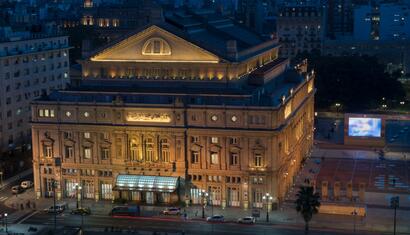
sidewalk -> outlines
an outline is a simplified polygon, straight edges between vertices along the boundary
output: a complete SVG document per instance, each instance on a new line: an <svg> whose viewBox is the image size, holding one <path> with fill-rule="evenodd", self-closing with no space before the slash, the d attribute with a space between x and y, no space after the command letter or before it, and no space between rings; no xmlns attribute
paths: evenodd
<svg viewBox="0 0 410 235"><path fill-rule="evenodd" d="M390 209L376 208L368 208L368 212L366 217L362 219L356 218L356 226L357 230L364 230L378 232L392 231L393 225L392 217L394 212ZM293 226L303 228L304 224L302 217L295 210L293 203L284 203L279 210L273 211L269 213L269 223L266 222L266 211L260 208L260 218L258 218L257 223L262 224ZM343 216L322 214L318 214L313 217L311 224L312 228L319 228L342 229L353 228L354 218L351 216ZM224 215L226 222L236 222L238 218L252 215L252 209L246 210L239 208L228 208L224 209L216 206L207 206L205 210L205 216L220 214ZM108 201L95 202L94 200L82 200L82 206L91 208L92 212L92 216L107 216L114 205ZM410 218L410 211L398 210L397 219L397 231L402 234L406 233L410 234L410 225L407 218ZM165 217L158 214L166 207L156 206L141 206L142 216L154 219L162 219ZM190 206L182 209L182 211L186 211L188 220L206 220L202 218L202 206ZM41 199L35 200L37 210L41 210L50 206L54 203L52 199ZM11 199L7 201L7 206L20 200L26 200L31 197L34 198L34 193L32 190L19 195L17 199ZM69 204L69 210L76 207L76 201L72 199L64 201ZM165 218L174 219L177 221L183 221L183 217L176 217L170 216ZM33 213L26 209L26 214ZM21 210L17 212L21 215Z"/></svg>

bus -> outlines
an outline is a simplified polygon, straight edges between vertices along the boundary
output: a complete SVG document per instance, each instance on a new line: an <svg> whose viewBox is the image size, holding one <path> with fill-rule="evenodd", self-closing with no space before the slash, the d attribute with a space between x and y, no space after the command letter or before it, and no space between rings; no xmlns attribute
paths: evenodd
<svg viewBox="0 0 410 235"><path fill-rule="evenodd" d="M114 217L115 216L125 216L129 217L130 216L135 217L140 216L140 208L137 204L136 206L117 206L112 209L109 215Z"/></svg>

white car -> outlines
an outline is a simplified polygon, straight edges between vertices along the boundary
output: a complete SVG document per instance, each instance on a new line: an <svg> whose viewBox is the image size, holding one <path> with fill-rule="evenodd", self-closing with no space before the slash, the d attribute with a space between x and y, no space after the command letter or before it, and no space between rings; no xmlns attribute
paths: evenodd
<svg viewBox="0 0 410 235"><path fill-rule="evenodd" d="M22 187L20 188L26 189L31 188L33 186L33 182L28 180L26 181L21 182L20 186Z"/></svg>
<svg viewBox="0 0 410 235"><path fill-rule="evenodd" d="M224 216L220 215L214 215L210 217L207 217L206 221L209 222L224 222Z"/></svg>
<svg viewBox="0 0 410 235"><path fill-rule="evenodd" d="M243 224L254 224L256 220L255 219L254 217L248 216L247 217L239 218L237 222Z"/></svg>
<svg viewBox="0 0 410 235"><path fill-rule="evenodd" d="M180 208L168 208L164 210L160 213L162 214L165 215L180 215L181 213L181 212Z"/></svg>

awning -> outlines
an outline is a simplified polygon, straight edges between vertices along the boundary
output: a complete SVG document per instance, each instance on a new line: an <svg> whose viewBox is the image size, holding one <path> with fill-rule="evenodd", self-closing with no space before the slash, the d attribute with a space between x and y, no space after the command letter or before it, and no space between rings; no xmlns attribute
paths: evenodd
<svg viewBox="0 0 410 235"><path fill-rule="evenodd" d="M142 191L165 192L172 192L176 190L178 182L179 177L152 176L136 175L118 175L116 180L116 184L114 190Z"/></svg>

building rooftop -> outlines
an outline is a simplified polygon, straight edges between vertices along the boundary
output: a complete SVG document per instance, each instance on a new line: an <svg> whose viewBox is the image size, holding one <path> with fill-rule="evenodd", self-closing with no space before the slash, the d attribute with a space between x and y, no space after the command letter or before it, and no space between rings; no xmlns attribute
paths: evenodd
<svg viewBox="0 0 410 235"><path fill-rule="evenodd" d="M236 24L231 20L215 13L211 14L195 13L183 11L178 11L164 17L166 22L159 22L146 25L131 32L103 47L98 49L93 53L94 55L154 25L198 46L228 61L236 62L245 60L262 52L279 46L277 43L270 39L262 37L246 28ZM228 51L228 44L233 43L236 52Z"/></svg>
<svg viewBox="0 0 410 235"><path fill-rule="evenodd" d="M179 81L171 80L167 81L143 80L123 80L119 79L99 80L92 79L88 80L83 80L79 86L60 91L55 91L46 97L42 97L36 101L40 103L50 101L74 103L90 103L107 105L112 103L119 99L126 105L174 105L180 101L190 106L201 105L217 105L236 106L277 107L281 104L283 96L288 97L291 89L296 89L304 80L303 76L293 70L288 70L278 77L262 85L254 85L248 84L246 80L241 82L227 83L220 83L210 81L204 84L196 81Z"/></svg>

